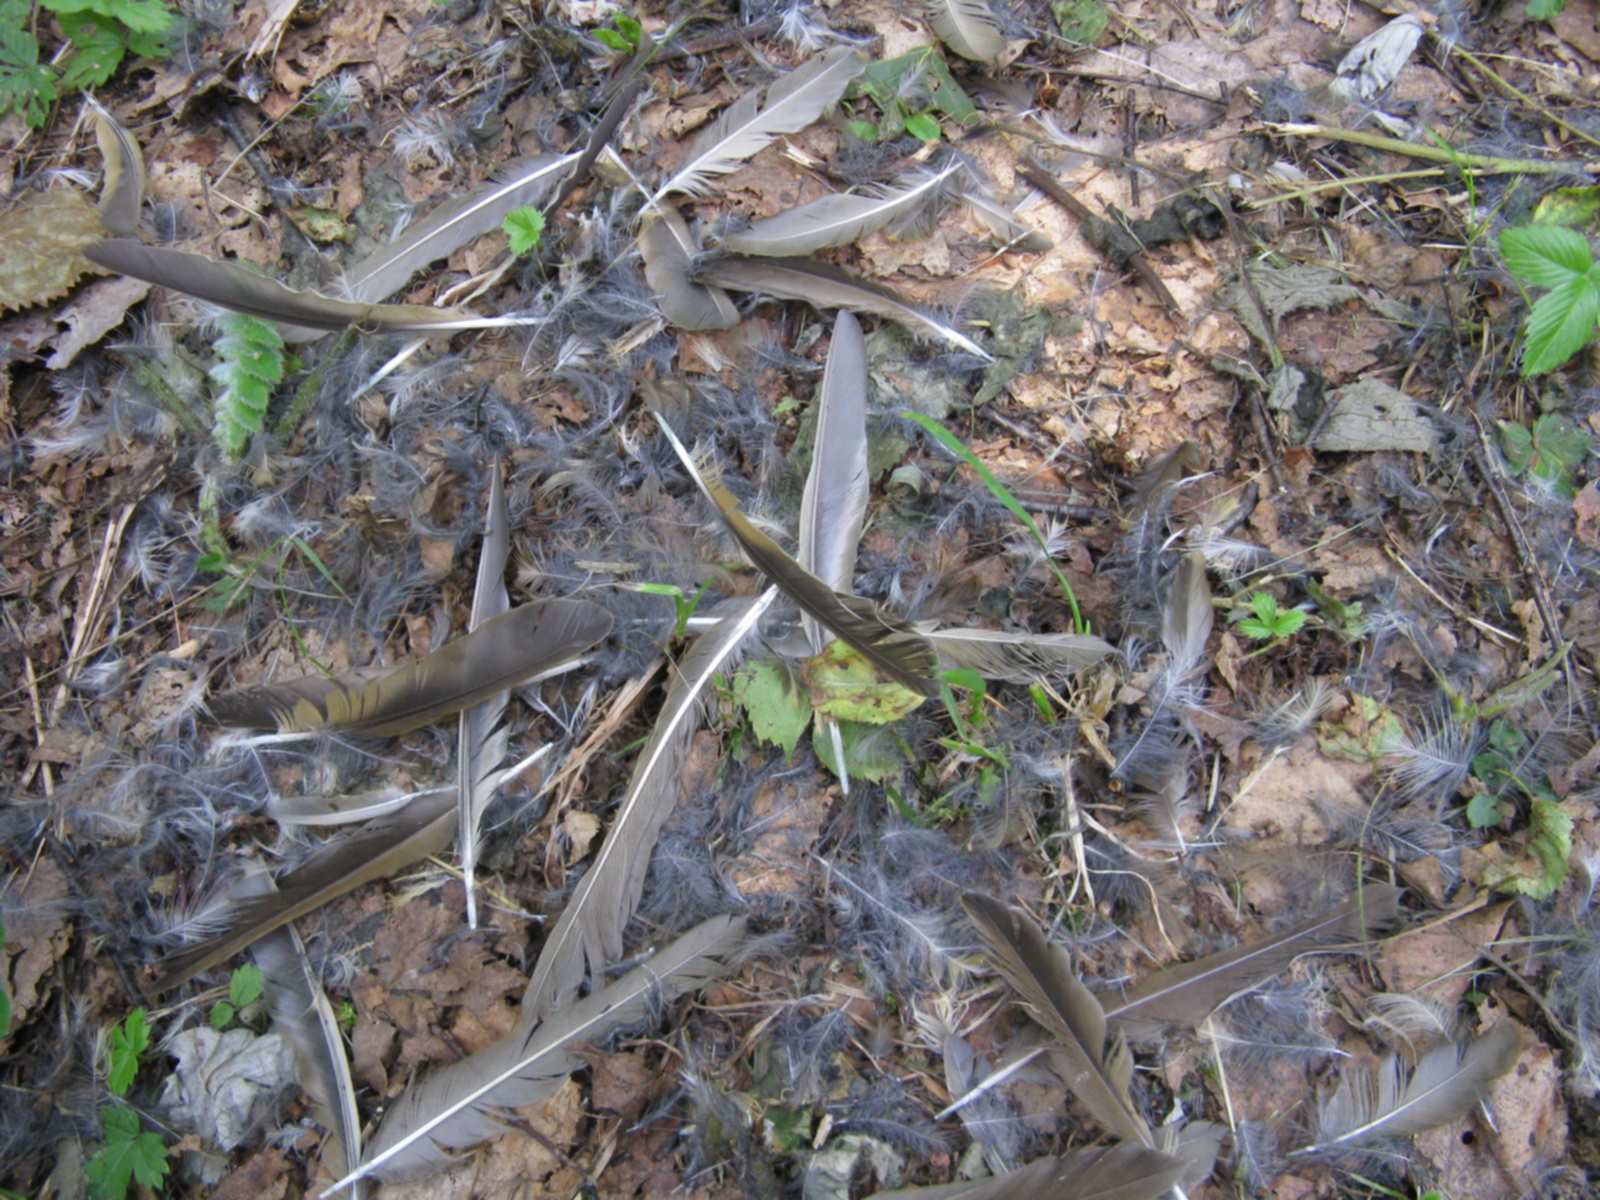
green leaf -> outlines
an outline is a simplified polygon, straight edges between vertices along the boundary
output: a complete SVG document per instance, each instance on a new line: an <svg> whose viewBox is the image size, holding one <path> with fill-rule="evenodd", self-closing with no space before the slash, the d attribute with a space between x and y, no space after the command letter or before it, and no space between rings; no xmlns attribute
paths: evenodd
<svg viewBox="0 0 1600 1200"><path fill-rule="evenodd" d="M1543 196L1534 207L1533 217L1534 223L1555 225L1578 228L1588 224L1600 215L1600 186L1591 186L1557 188Z"/></svg>
<svg viewBox="0 0 1600 1200"><path fill-rule="evenodd" d="M1479 792L1472 796L1467 806L1466 814L1469 825L1476 829L1485 829L1499 825L1503 815L1502 805L1494 795L1486 792Z"/></svg>
<svg viewBox="0 0 1600 1200"><path fill-rule="evenodd" d="M1574 277L1536 301L1527 321L1522 368L1524 377L1545 373L1562 365L1582 348L1592 335L1600 316L1600 288L1585 277ZM1571 232L1564 230L1550 230L1549 232Z"/></svg>
<svg viewBox="0 0 1600 1200"><path fill-rule="evenodd" d="M621 53L630 53L634 47L630 45L626 37L621 33L608 28L598 28L593 31L596 40L610 50Z"/></svg>
<svg viewBox="0 0 1600 1200"><path fill-rule="evenodd" d="M151 1035L144 1008L133 1009L120 1025L111 1030L107 1084L113 1095L124 1095L131 1086L137 1074L140 1056L150 1047Z"/></svg>
<svg viewBox="0 0 1600 1200"><path fill-rule="evenodd" d="M260 967L252 963L242 965L234 970L230 976L229 999L236 1008L242 1009L258 1001L264 993L264 976Z"/></svg>
<svg viewBox="0 0 1600 1200"><path fill-rule="evenodd" d="M861 141L872 143L878 141L880 136L878 125L870 121L858 119L844 121L844 128L847 133Z"/></svg>
<svg viewBox="0 0 1600 1200"><path fill-rule="evenodd" d="M933 46L924 46L892 59L870 63L852 85L850 95L868 97L877 105L884 118L882 131L885 136L895 136L904 125L904 112L934 112L964 126L977 117L976 106L956 82L939 50Z"/></svg>
<svg viewBox="0 0 1600 1200"><path fill-rule="evenodd" d="M1548 21L1564 10L1564 0L1528 0L1526 12L1530 20L1541 21Z"/></svg>
<svg viewBox="0 0 1600 1200"><path fill-rule="evenodd" d="M1589 434L1572 419L1562 414L1548 413L1541 416L1534 422L1532 437L1541 459L1547 458L1556 466L1567 471L1575 470L1587 459L1593 447Z"/></svg>
<svg viewBox="0 0 1600 1200"><path fill-rule="evenodd" d="M1109 13L1101 0L1052 0L1050 10L1064 39L1077 45L1088 46L1097 42L1109 23Z"/></svg>
<svg viewBox="0 0 1600 1200"><path fill-rule="evenodd" d="M216 1030L222 1030L232 1023L236 1014L234 1006L226 1001L221 1001L214 1006L210 1014L210 1023Z"/></svg>
<svg viewBox="0 0 1600 1200"><path fill-rule="evenodd" d="M1547 288L1555 288L1585 275L1594 259L1586 237L1570 229L1541 225L1529 225L1501 231L1499 238L1501 252L1511 273L1525 283Z"/></svg>
<svg viewBox="0 0 1600 1200"><path fill-rule="evenodd" d="M126 55L127 43L123 30L111 20L92 14L79 14L61 17L62 25L75 50L62 67L62 81L69 90L80 90L101 86L109 80Z"/></svg>
<svg viewBox="0 0 1600 1200"><path fill-rule="evenodd" d="M791 756L812 715L810 704L798 688L792 686L787 672L777 663L765 661L755 663L737 673L734 682L734 697L749 717L752 730L761 741L781 748L787 758Z"/></svg>
<svg viewBox="0 0 1600 1200"><path fill-rule="evenodd" d="M898 683L881 679L873 665L847 644L835 639L819 654L803 663L802 672L810 697L810 705L816 712L841 720L873 725L883 725L899 719L921 704L923 697Z"/></svg>
<svg viewBox="0 0 1600 1200"><path fill-rule="evenodd" d="M612 25L630 42L631 48L637 48L642 34L642 26L640 22L626 13L617 13L612 19Z"/></svg>
<svg viewBox="0 0 1600 1200"><path fill-rule="evenodd" d="M527 253L539 244L545 224L545 216L538 210L529 206L521 206L510 211L503 219L502 227L508 238L509 247L513 255L519 257Z"/></svg>
<svg viewBox="0 0 1600 1200"><path fill-rule="evenodd" d="M918 113L908 117L905 121L905 128L907 132L925 142L930 143L938 142L941 137L940 125L937 119L926 113Z"/></svg>
<svg viewBox="0 0 1600 1200"><path fill-rule="evenodd" d="M840 721L839 726L846 764L850 778L882 783L899 774L906 763L904 744L891 726L872 726ZM812 732L812 746L820 762L837 778L841 775L835 758L832 737L819 724Z"/></svg>
<svg viewBox="0 0 1600 1200"><path fill-rule="evenodd" d="M104 1144L85 1165L85 1174L96 1195L104 1200L123 1200L127 1193L130 1181L136 1180L141 1187L153 1190L159 1189L168 1170L166 1147L158 1134L141 1131L139 1117L132 1109L124 1105L102 1107L101 1116L104 1132Z"/></svg>
<svg viewBox="0 0 1600 1200"><path fill-rule="evenodd" d="M147 34L163 34L172 27L175 15L159 0L41 0L43 7L61 16L83 13L93 13L120 23L132 32Z"/></svg>
<svg viewBox="0 0 1600 1200"><path fill-rule="evenodd" d="M1502 453L1506 459L1508 468L1514 476L1526 469L1533 457L1533 441L1531 432L1523 426L1509 422L1499 421L1498 425Z"/></svg>
<svg viewBox="0 0 1600 1200"><path fill-rule="evenodd" d="M213 346L220 359L211 369L208 376L220 387L214 401L214 437L224 454L231 459L241 458L252 436L262 430L275 385L283 379L286 370L283 337L270 323L243 314L229 313L219 320L225 334Z"/></svg>

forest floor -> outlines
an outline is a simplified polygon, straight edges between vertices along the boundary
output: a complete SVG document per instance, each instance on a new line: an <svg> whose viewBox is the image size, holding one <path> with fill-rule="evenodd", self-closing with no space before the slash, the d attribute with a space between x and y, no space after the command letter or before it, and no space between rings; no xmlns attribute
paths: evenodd
<svg viewBox="0 0 1600 1200"><path fill-rule="evenodd" d="M814 55L848 44L884 68L818 119L672 201L706 242L819 197L946 165L1015 215L999 233L949 188L913 228L872 230L818 256L946 316L990 361L865 312L871 498L852 589L902 618L1053 635L1087 628L1117 649L1081 671L975 687L848 725L848 795L811 740L814 665L784 660L783 600L722 678L658 790L669 813L632 877L625 961L728 912L748 921L750 956L601 1037L581 1038L543 1101L496 1114L480 1149L381 1194L438 1197L852 1197L997 1173L1106 1138L1093 1106L1037 1060L960 1113L939 1114L1033 1034L960 903L976 891L1025 909L1101 998L1163 967L1290 930L1371 887L1403 886L1399 916L1358 944L1296 959L1244 998L1134 1043L1133 1103L1152 1126L1220 1127L1220 1157L1184 1187L1189 1198L1590 1196L1600 1184L1600 832L1599 343L1578 325L1570 362L1525 374L1525 321L1556 275L1513 277L1499 238L1522 226L1600 233L1600 9L1584 0L1537 21L1521 5L1001 1L1002 51L976 62L945 48L919 9L877 1L616 8L602 0L521 5L423 0L197 0L165 59L129 61L97 97L140 145L149 183L138 235L337 295L339 268L524 156L582 148L629 68L630 15L661 42L604 154L518 256L497 224L415 277L394 299L540 317L527 327L428 336L371 330L290 345L265 425L234 458L213 437L219 328L180 292L98 270L15 215L43 194L99 191L103 157L82 98L66 96L38 130L7 116L0 306L0 924L0 1185L24 1195L120 1194L106 1148L123 1151L170 1195L315 1196L341 1172L304 1061L287 1046L239 953L166 991L155 982L174 954L235 919L214 909L250 859L288 880L333 831L286 819L295 802L455 786L456 718L400 736L246 740L209 722L204 701L230 688L417 660L467 629L491 475L505 465L512 602L574 597L607 609L614 632L576 671L516 688L507 716L514 773L487 814L472 931L455 841L387 857L366 882L292 922L312 978L326 996L369 1136L417 1078L507 1040L548 934L601 850L690 639L681 615L762 589L651 419L662 413L781 543L793 545L833 312L743 293L732 329L684 332L658 310L635 247L640 206L724 109ZM1511 1028L1516 1058L1415 1134L1310 1155L1329 1096ZM3 281L32 250L68 264L65 282L31 299ZM940 422L994 477L992 486L906 413ZM62 34L43 8L32 25L49 55ZM341 876L375 854L341 842Z"/></svg>

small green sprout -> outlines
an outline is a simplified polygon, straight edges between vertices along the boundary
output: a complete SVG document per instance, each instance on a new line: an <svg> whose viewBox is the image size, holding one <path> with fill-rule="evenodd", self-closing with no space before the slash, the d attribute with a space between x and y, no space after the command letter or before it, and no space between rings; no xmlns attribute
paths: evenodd
<svg viewBox="0 0 1600 1200"><path fill-rule="evenodd" d="M1551 371L1568 361L1591 339L1600 320L1600 264L1596 264L1587 237L1571 229L1537 224L1503 230L1498 241L1509 272L1524 284L1550 290L1535 302L1526 322L1522 366L1524 378Z"/></svg>
<svg viewBox="0 0 1600 1200"><path fill-rule="evenodd" d="M103 1145L85 1164L84 1172L94 1193L103 1200L122 1200L127 1194L130 1181L136 1180L142 1189L158 1190L168 1170L167 1150L160 1136L152 1132L142 1132L138 1114L126 1105L118 1104L100 1109L105 1141Z"/></svg>
<svg viewBox="0 0 1600 1200"><path fill-rule="evenodd" d="M253 964L244 964L234 970L230 978L228 999L220 1002L213 1007L210 1017L212 1027L221 1030L230 1025L247 1009L262 997L264 990L264 977L260 968Z"/></svg>
<svg viewBox="0 0 1600 1200"><path fill-rule="evenodd" d="M137 1074L140 1057L151 1045L151 1032L144 1009L140 1007L130 1012L120 1025L113 1028L110 1037L108 1055L107 1086L114 1095L121 1096L129 1090Z"/></svg>
<svg viewBox="0 0 1600 1200"><path fill-rule="evenodd" d="M520 257L530 252L539 244L545 225L545 218L542 212L530 206L521 206L510 211L503 219L502 228L508 237L509 247L513 256Z"/></svg>
<svg viewBox="0 0 1600 1200"><path fill-rule="evenodd" d="M1252 594L1246 601L1248 613L1236 609L1233 618L1240 631L1254 640L1280 643L1290 638L1302 628L1308 619L1307 612L1296 608L1282 609L1273 595L1264 591Z"/></svg>

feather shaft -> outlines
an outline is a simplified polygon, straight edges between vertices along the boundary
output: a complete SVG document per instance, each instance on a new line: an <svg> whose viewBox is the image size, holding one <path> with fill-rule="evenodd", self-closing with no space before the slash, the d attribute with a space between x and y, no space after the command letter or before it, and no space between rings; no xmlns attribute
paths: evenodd
<svg viewBox="0 0 1600 1200"><path fill-rule="evenodd" d="M586 975L597 980L606 966L622 956L622 933L639 902L651 854L661 829L678 800L680 773L701 712L700 699L711 680L727 665L756 627L778 593L770 587L757 598L730 601L720 622L698 638L675 671L666 699L593 864L586 873L542 947L522 1003L519 1026L525 1030L563 1008L576 995Z"/></svg>
<svg viewBox="0 0 1600 1200"><path fill-rule="evenodd" d="M753 223L749 228L726 236L723 240L727 249L735 253L760 256L799 256L855 242L859 238L897 222L903 222L938 200L950 177L962 168L956 161L937 171L922 173L888 187L878 187L858 194L844 193L830 195Z"/></svg>
<svg viewBox="0 0 1600 1200"><path fill-rule="evenodd" d="M735 291L761 293L781 299L801 300L821 309L843 308L882 316L909 327L913 332L940 340L986 361L993 361L989 354L952 324L907 302L892 290L851 276L833 267L804 259L766 259L731 255L705 259L695 267L694 279Z"/></svg>

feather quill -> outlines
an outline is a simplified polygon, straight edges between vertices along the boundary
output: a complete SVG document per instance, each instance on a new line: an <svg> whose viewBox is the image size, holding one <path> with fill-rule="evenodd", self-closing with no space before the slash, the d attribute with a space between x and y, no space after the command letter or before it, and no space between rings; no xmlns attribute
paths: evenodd
<svg viewBox="0 0 1600 1200"><path fill-rule="evenodd" d="M769 84L764 93L751 92L733 104L718 120L696 138L683 165L663 183L647 205L653 208L667 195L680 192L698 196L706 193L712 178L732 172L782 134L795 133L809 125L842 96L846 88L864 68L867 62L854 48L839 47L817 56Z"/></svg>
<svg viewBox="0 0 1600 1200"><path fill-rule="evenodd" d="M313 1102L316 1119L331 1134L322 1151L322 1161L335 1179L352 1170L361 1160L361 1124L351 1072L337 1018L307 955L300 936L291 923L259 940L252 948L252 956L264 975L266 1000L276 1030L290 1043L300 1070L300 1085Z"/></svg>
<svg viewBox="0 0 1600 1200"><path fill-rule="evenodd" d="M871 601L832 590L751 523L724 486L701 475L690 455L662 417L656 414L658 422L697 486L717 508L724 522L754 564L807 614L834 633L890 677L928 698L939 695L937 659L931 646L911 624L891 614Z"/></svg>
<svg viewBox="0 0 1600 1200"><path fill-rule="evenodd" d="M440 206L346 270L345 285L351 300L375 304L400 290L416 272L482 236L500 229L506 213L525 205L537 206L574 166L578 153L536 155L507 164L496 173L494 179Z"/></svg>
<svg viewBox="0 0 1600 1200"><path fill-rule="evenodd" d="M910 328L913 332L940 340L989 362L992 357L951 323L908 303L892 290L851 276L834 267L808 260L775 260L731 255L704 259L694 268L693 279L735 291L761 293L778 298L804 301L820 309L842 308L886 317Z"/></svg>
<svg viewBox="0 0 1600 1200"><path fill-rule="evenodd" d="M1108 1037L1106 1015L1099 1001L1074 974L1065 950L1050 942L1032 919L988 896L967 892L961 900L997 970L1021 996L1034 1017L1056 1040L1049 1053L1064 1082L1102 1126L1123 1140L1153 1146L1151 1130L1130 1096L1133 1061L1121 1036Z"/></svg>
<svg viewBox="0 0 1600 1200"><path fill-rule="evenodd" d="M451 842L456 819L456 800L453 788L421 796L398 815L376 821L346 838L328 842L298 867L277 878L277 892L265 895L236 895L227 926L221 933L162 960L163 972L151 990L160 994L215 966L273 931L368 882L386 878L422 859L444 852Z"/></svg>
<svg viewBox="0 0 1600 1200"><path fill-rule="evenodd" d="M86 98L94 123L97 144L102 156L104 175L99 208L102 224L109 233L120 236L132 235L136 231L147 183L147 177L140 147L130 132L114 119L106 109L91 98Z"/></svg>
<svg viewBox="0 0 1600 1200"><path fill-rule="evenodd" d="M457 834L469 928L477 929L475 878L482 817L496 789L498 771L509 749L509 732L503 721L511 693L505 689L459 713L457 798L459 807ZM489 621L509 611L510 603L504 577L509 554L508 516L500 464L492 466L486 521L468 630L472 634Z"/></svg>
<svg viewBox="0 0 1600 1200"><path fill-rule="evenodd" d="M1306 1157L1336 1153L1380 1138L1409 1136L1451 1121L1471 1111L1483 1098L1493 1082L1512 1068L1522 1053L1522 1035L1516 1025L1504 1021L1479 1038L1463 1044L1447 1042L1427 1052L1408 1077L1399 1058L1393 1056L1374 1071L1348 1070L1333 1094L1319 1108L1317 1142L1292 1152L1289 1157Z"/></svg>
<svg viewBox="0 0 1600 1200"><path fill-rule="evenodd" d="M937 36L959 55L972 61L996 66L1007 45L987 0L932 0L927 9L928 18Z"/></svg>
<svg viewBox="0 0 1600 1200"><path fill-rule="evenodd" d="M687 226L675 208L663 206L645 216L638 238L646 279L666 319L677 328L688 331L731 329L739 320L738 310L724 290L692 282L689 276L691 260L697 251Z"/></svg>
<svg viewBox="0 0 1600 1200"><path fill-rule="evenodd" d="M1125 1142L1109 1147L1090 1147L1062 1157L1043 1158L1013 1171L989 1179L875 1193L869 1200L1156 1200L1176 1185L1184 1167L1181 1161L1138 1144Z"/></svg>
<svg viewBox="0 0 1600 1200"><path fill-rule="evenodd" d="M653 730L634 767L626 791L595 858L542 947L522 1003L519 1026L526 1030L564 1008L576 995L586 976L598 980L606 966L622 957L624 929L639 903L653 847L679 796L679 778L690 743L699 724L700 698L710 682L734 657L778 595L775 588L769 588L758 597L727 602L720 621L696 640L677 668Z"/></svg>
<svg viewBox="0 0 1600 1200"><path fill-rule="evenodd" d="M338 731L395 737L453 715L543 673L568 663L610 634L611 614L595 605L575 600L548 600L523 605L484 622L481 627L424 658L369 681L317 676L227 693L208 702L213 716L221 724L294 733Z"/></svg>
<svg viewBox="0 0 1600 1200"><path fill-rule="evenodd" d="M233 262L143 244L131 239L112 239L89 244L81 253L97 265L150 283L176 290L217 306L305 330L338 331L354 325L393 331L454 331L527 325L533 318L479 317L457 308L408 305L369 304L331 299L312 292L295 290Z"/></svg>
<svg viewBox="0 0 1600 1200"><path fill-rule="evenodd" d="M1277 976L1301 955L1343 944L1362 941L1395 919L1403 889L1383 884L1365 884L1355 898L1323 915L1275 935L1190 962L1163 969L1146 978L1114 1000L1107 996L1106 1018L1129 1036L1139 1039L1156 1036L1169 1025L1196 1028L1224 1002Z"/></svg>
<svg viewBox="0 0 1600 1200"><path fill-rule="evenodd" d="M922 172L889 186L878 186L861 192L830 195L753 223L748 229L729 234L722 240L729 251L758 256L804 256L827 248L851 244L859 238L897 222L907 221L937 202L950 179L963 165L954 161L939 171Z"/></svg>
<svg viewBox="0 0 1600 1200"><path fill-rule="evenodd" d="M535 1103L549 1096L569 1074L585 1065L575 1049L600 1041L613 1031L644 1018L653 1002L682 995L727 973L746 936L743 919L721 916L702 923L624 977L547 1019L530 1032L519 1030L469 1057L434 1071L412 1084L385 1116L371 1144L366 1162L322 1193L325 1197L370 1174L391 1182L448 1167L455 1155L503 1132L499 1111Z"/></svg>
<svg viewBox="0 0 1600 1200"><path fill-rule="evenodd" d="M870 492L865 415L868 384L866 349L860 326L848 309L838 312L819 393L817 427L811 463L802 497L797 562L836 592L850 592ZM844 795L850 792L841 730L836 720L819 715L818 719L831 741ZM821 654L832 637L811 616L802 614L802 624L812 655Z"/></svg>
<svg viewBox="0 0 1600 1200"><path fill-rule="evenodd" d="M986 678L1030 685L1042 678L1059 677L1085 669L1114 652L1115 648L1100 638L1088 635L1058 634L1034 634L970 628L932 629L925 631L944 668L971 668Z"/></svg>

